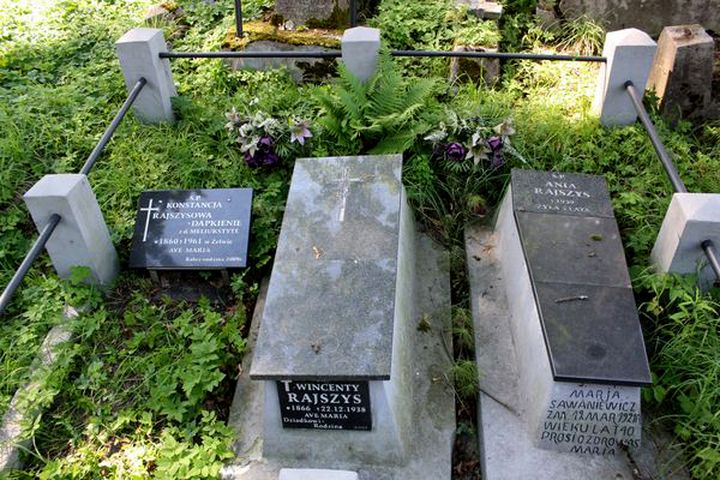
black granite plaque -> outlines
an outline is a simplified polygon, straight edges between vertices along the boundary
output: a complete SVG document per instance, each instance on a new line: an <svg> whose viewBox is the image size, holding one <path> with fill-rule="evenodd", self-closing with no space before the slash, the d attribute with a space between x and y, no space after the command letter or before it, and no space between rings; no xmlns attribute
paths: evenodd
<svg viewBox="0 0 720 480"><path fill-rule="evenodd" d="M277 387L283 428L296 428L326 430L355 430L368 431L372 429L372 421L369 388L368 381L352 382L343 381L331 382L299 381L282 380L277 382Z"/></svg>
<svg viewBox="0 0 720 480"><path fill-rule="evenodd" d="M231 189L175 190L143 192L140 197L129 267L153 269L185 269L202 270L246 267L253 189L238 188Z"/></svg>
<svg viewBox="0 0 720 480"><path fill-rule="evenodd" d="M555 380L583 383L597 383L621 385L645 385L651 382L644 343L632 289L590 285L579 285L533 282Z"/></svg>
<svg viewBox="0 0 720 480"><path fill-rule="evenodd" d="M606 182L602 177L584 174L553 172L547 172L512 169L512 181L513 203L516 211L568 215L573 216L614 217Z"/></svg>
<svg viewBox="0 0 720 480"><path fill-rule="evenodd" d="M607 186L602 177L568 173L513 170L511 179L514 213L531 281L555 380L626 385L645 385L650 383L650 371L620 235L613 213Z"/></svg>
<svg viewBox="0 0 720 480"><path fill-rule="evenodd" d="M613 286L630 288L631 284L618 228L614 218L596 217L585 217L517 212L516 217L524 251L531 269L532 278L536 282L548 282Z"/></svg>

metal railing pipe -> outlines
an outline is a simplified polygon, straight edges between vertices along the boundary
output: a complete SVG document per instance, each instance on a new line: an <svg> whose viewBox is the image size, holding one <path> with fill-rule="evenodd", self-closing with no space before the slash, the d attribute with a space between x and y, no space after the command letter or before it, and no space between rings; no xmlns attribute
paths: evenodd
<svg viewBox="0 0 720 480"><path fill-rule="evenodd" d="M712 240L705 240L701 245L710 265L713 270L715 274L717 279L720 280L720 262L718 259L718 253L716 249Z"/></svg>
<svg viewBox="0 0 720 480"><path fill-rule="evenodd" d="M625 88L629 95L640 120L647 132L654 148L661 161L664 168L675 191L679 193L687 193L688 191L677 170L669 154L665 148L642 102L642 98L638 93L633 83L629 81L625 83Z"/></svg>
<svg viewBox="0 0 720 480"><path fill-rule="evenodd" d="M350 23L351 27L356 27L358 23L358 21L357 0L350 0Z"/></svg>
<svg viewBox="0 0 720 480"><path fill-rule="evenodd" d="M125 116L137 98L147 82L145 78L140 78L129 94L127 98L114 118L103 134L101 138L89 156L84 165L78 173L87 175L92 168L117 129Z"/></svg>
<svg viewBox="0 0 720 480"><path fill-rule="evenodd" d="M389 53L394 57L423 57L462 58L492 58L503 59L565 61L596 62L607 62L606 57L519 53L489 52L445 51L430 51L396 50ZM322 51L296 52L289 51L285 52L274 52L221 51L217 52L160 52L159 57L168 59L179 58L341 58L341 52L333 51L328 52Z"/></svg>
<svg viewBox="0 0 720 480"><path fill-rule="evenodd" d="M244 36L243 28L242 4L241 0L235 0L235 9L236 31L236 37L239 38Z"/></svg>
<svg viewBox="0 0 720 480"><path fill-rule="evenodd" d="M324 51L293 52L294 51L276 52L258 52L236 51L221 51L217 52L159 52L160 58L166 58L170 59L177 58L341 58L341 52L337 51L332 51L328 52Z"/></svg>
<svg viewBox="0 0 720 480"><path fill-rule="evenodd" d="M29 270L32 264L42 251L50 237L62 218L57 214L53 214L46 225L41 231L39 236L24 259L20 266L8 284L0 297L0 315L3 314L17 288L20 286L25 276Z"/></svg>
<svg viewBox="0 0 720 480"><path fill-rule="evenodd" d="M486 58L528 60L569 61L592 62L607 63L607 57L595 56L567 55L524 53L502 52L497 52L449 51L394 50L389 53L396 57L441 57L464 58Z"/></svg>

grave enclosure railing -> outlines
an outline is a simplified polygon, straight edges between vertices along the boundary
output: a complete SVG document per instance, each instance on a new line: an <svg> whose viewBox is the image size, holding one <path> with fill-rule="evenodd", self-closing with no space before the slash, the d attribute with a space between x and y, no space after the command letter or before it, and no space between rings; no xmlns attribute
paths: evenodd
<svg viewBox="0 0 720 480"><path fill-rule="evenodd" d="M58 214L53 214L43 228L19 267L0 296L0 316L4 313L14 294L21 284L33 263L42 252L55 230L62 221L62 217ZM126 99L94 148L78 173L87 176L101 155L117 129L147 83L146 79L141 77L130 91Z"/></svg>
<svg viewBox="0 0 720 480"><path fill-rule="evenodd" d="M648 113L643 104L642 99L632 81L625 82L625 88L641 122L647 132L653 146L662 164L671 183L675 193L689 193L670 155L666 149ZM718 281L720 281L720 262L718 259L718 254L714 244L711 239L706 239L700 244Z"/></svg>
<svg viewBox="0 0 720 480"><path fill-rule="evenodd" d="M457 58L543 61L568 61L608 63L607 56L591 56L479 51L434 51L394 50L389 54L396 57ZM160 59L227 58L343 58L342 51L268 52L225 51L205 52L161 51L155 53ZM642 104L642 99L631 81L626 81L625 87L634 107L652 142L676 192L688 192ZM3 314L12 297L24 278L33 262L39 255L62 219L59 215L53 215L42 229L38 238L0 297L0 315ZM79 173L83 175L88 174L127 113L148 82L141 76L130 90L126 99L115 117L106 130ZM702 243L702 248L717 278L720 279L720 263L714 243L708 239ZM235 0L237 31L242 36L242 8L240 0ZM351 13L353 26L357 21L357 11L355 2L351 0Z"/></svg>

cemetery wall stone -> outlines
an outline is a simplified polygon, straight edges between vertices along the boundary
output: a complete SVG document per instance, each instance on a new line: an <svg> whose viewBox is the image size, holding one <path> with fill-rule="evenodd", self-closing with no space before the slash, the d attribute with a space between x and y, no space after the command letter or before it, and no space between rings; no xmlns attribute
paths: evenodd
<svg viewBox="0 0 720 480"><path fill-rule="evenodd" d="M576 18L586 15L605 24L608 30L615 30L633 27L645 31L654 36L659 35L665 26L682 24L699 23L709 30L720 31L720 0L563 0L559 0L560 10L566 18Z"/></svg>

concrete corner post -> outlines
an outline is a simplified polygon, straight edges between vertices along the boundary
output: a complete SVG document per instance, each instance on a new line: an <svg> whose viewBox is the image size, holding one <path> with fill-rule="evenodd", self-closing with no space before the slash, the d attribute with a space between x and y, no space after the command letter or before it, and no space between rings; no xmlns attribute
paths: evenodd
<svg viewBox="0 0 720 480"><path fill-rule="evenodd" d="M672 118L677 119L681 117L702 118L708 113L712 100L712 86L715 49L713 39L699 24L664 27L658 42L658 48L648 82L648 89L654 89L660 101L661 111Z"/></svg>
<svg viewBox="0 0 720 480"><path fill-rule="evenodd" d="M698 273L701 286L706 287L713 284L715 278L714 273L708 264L701 244L706 240L712 240L716 245L720 245L720 194L692 193L678 193L674 194L651 254L651 260L660 273L678 273L683 274Z"/></svg>
<svg viewBox="0 0 720 480"><path fill-rule="evenodd" d="M377 70L378 61L380 46L380 30L378 29L363 27L357 27L345 30L341 42L342 60L349 70L354 75L363 82L367 81Z"/></svg>
<svg viewBox="0 0 720 480"><path fill-rule="evenodd" d="M57 174L45 176L23 195L25 202L38 229L42 229L53 214L60 214L61 220L45 247L59 276L65 278L70 276L72 268L76 266L89 267L92 273L90 283L106 285L112 282L117 274L119 267L117 253L111 241L109 232L95 196L85 175L79 174Z"/></svg>
<svg viewBox="0 0 720 480"><path fill-rule="evenodd" d="M632 28L607 33L603 52L603 56L607 58L607 62L601 66L596 93L593 105L593 112L599 116L602 124L608 126L620 126L634 123L638 117L625 88L625 83L630 80L640 92L644 92L656 50L657 44L645 33L637 29Z"/></svg>
<svg viewBox="0 0 720 480"><path fill-rule="evenodd" d="M128 91L134 87L138 80L142 77L146 79L147 83L134 104L135 113L141 121L149 123L172 122L174 118L171 102L171 98L177 94L172 77L169 60L160 58L159 53L168 51L162 30L149 28L136 28L123 35L116 43L116 48Z"/></svg>

